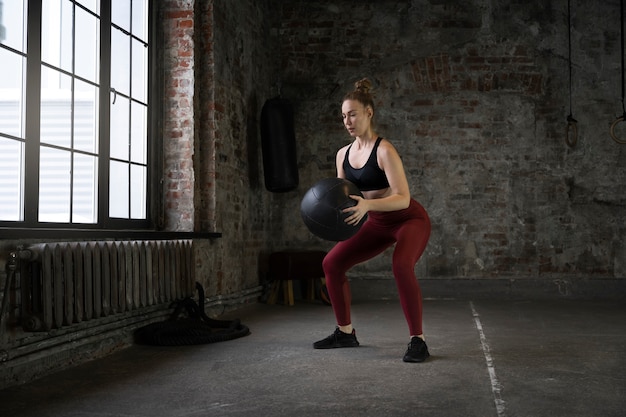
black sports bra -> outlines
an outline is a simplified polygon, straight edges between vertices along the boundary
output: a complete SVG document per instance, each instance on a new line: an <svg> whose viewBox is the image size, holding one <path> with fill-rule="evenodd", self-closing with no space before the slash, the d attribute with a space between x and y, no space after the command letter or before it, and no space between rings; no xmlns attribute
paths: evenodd
<svg viewBox="0 0 626 417"><path fill-rule="evenodd" d="M348 159L350 149L352 145L350 145L346 151L343 163L343 167L346 179L352 182L362 191L367 191L384 189L389 187L389 183L383 170L378 166L377 159L377 150L383 137L379 137L376 142L373 148L369 158L363 167L359 169L353 168L350 164Z"/></svg>

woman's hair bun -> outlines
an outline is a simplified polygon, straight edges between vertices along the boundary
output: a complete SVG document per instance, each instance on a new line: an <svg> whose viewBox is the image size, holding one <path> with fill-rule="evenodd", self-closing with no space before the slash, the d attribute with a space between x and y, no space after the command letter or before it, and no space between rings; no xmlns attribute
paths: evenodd
<svg viewBox="0 0 626 417"><path fill-rule="evenodd" d="M357 100L366 107L370 107L374 110L374 104L373 97L371 91L372 87L372 83L368 78L363 78L354 83L355 89L347 93L344 97L343 101L350 100Z"/></svg>
<svg viewBox="0 0 626 417"><path fill-rule="evenodd" d="M366 78L364 78L354 83L356 84L355 85L355 91L356 91L368 94L372 86L372 84L370 80Z"/></svg>

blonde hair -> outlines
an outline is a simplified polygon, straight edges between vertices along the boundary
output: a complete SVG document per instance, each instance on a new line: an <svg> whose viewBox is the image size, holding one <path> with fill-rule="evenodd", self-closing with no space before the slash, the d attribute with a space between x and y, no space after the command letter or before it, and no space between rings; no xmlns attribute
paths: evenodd
<svg viewBox="0 0 626 417"><path fill-rule="evenodd" d="M354 100L358 101L365 107L371 107L374 111L374 104L373 97L370 91L372 88L372 84L370 80L366 78L363 78L356 82L355 83L355 87L353 91L347 93L344 97L343 101L350 100Z"/></svg>

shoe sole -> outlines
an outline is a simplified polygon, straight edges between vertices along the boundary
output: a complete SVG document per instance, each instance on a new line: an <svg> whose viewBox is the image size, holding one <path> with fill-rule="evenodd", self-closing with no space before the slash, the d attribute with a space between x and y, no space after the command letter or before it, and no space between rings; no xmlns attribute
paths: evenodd
<svg viewBox="0 0 626 417"><path fill-rule="evenodd" d="M403 362L412 363L419 363L423 362L428 358L431 356L427 353L425 357L417 359L408 357L403 357Z"/></svg>
<svg viewBox="0 0 626 417"><path fill-rule="evenodd" d="M338 345L324 346L313 346L315 350L316 349L325 349L344 348L359 347L359 346L358 342L357 344L346 345L342 345L336 344Z"/></svg>

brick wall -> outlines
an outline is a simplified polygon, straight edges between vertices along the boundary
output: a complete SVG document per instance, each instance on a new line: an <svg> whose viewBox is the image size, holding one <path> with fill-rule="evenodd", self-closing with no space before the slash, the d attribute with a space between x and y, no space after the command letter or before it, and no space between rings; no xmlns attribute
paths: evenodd
<svg viewBox="0 0 626 417"><path fill-rule="evenodd" d="M293 198L300 198L308 186L321 177L334 175L334 152L348 140L340 121L340 100L356 79L366 76L373 80L377 91L377 125L379 133L390 139L402 154L413 196L424 204L433 220L433 236L417 272L423 278L485 278L626 277L625 222L626 148L611 141L607 128L621 112L620 96L619 4L590 5L573 0L573 112L579 123L579 143L571 149L565 142L566 120L569 110L567 2L411 1L354 2L282 1L279 38L286 95L296 103L301 188ZM390 277L390 250L355 270L353 276ZM326 245L309 236L288 205L283 217L297 229L291 245Z"/></svg>
<svg viewBox="0 0 626 417"><path fill-rule="evenodd" d="M262 182L259 125L259 114L264 101L276 93L272 86L278 63L272 60L273 51L278 49L270 37L271 22L268 18L269 6L266 1L254 2L170 1L164 5L166 56L173 57L166 61L164 85L168 87L166 112L167 126L165 130L165 200L167 228L173 230L218 231L224 236L214 241L197 241L197 274L208 296L234 293L259 286L259 259L271 246L269 235L273 196L265 191ZM179 80L185 82L184 89Z"/></svg>
<svg viewBox="0 0 626 417"><path fill-rule="evenodd" d="M260 140L258 130L258 119L263 101L269 97L271 85L271 74L275 71L268 42L270 26L266 14L268 10L266 2L215 2L210 13L201 12L201 16L210 16L212 20L202 27L204 39L213 39L208 57L203 57L205 64L197 72L197 79L205 83L206 87L198 91L199 99L204 112L202 119L195 122L204 125L198 136L202 147L211 142L211 166L203 171L197 185L202 198L202 208L210 201L210 207L196 224L203 230L213 226L225 236L209 249L207 255L211 264L206 264L207 285L210 291L217 294L228 294L259 285L258 259L266 241L264 219L269 211L269 197L264 191L258 179L260 164ZM207 157L203 156L195 162L206 163ZM212 218L213 224L202 224Z"/></svg>
<svg viewBox="0 0 626 417"><path fill-rule="evenodd" d="M413 196L427 207L434 225L432 239L417 270L421 278L540 278L582 277L623 278L626 274L623 214L625 202L624 148L610 140L607 128L620 113L619 25L613 5L590 6L573 1L573 112L579 123L579 143L574 147L566 146L565 133L569 102L566 4L562 2L471 2L388 1L376 2L270 1L260 2L169 1L166 86L170 86L166 148L166 199L168 227L177 230L220 231L225 237L202 246L198 268L211 294L231 293L258 285L260 263L269 251L291 247L330 249L331 245L310 235L299 218L299 203L307 187L320 178L334 175L334 152L348 140L340 121L340 99L358 77L371 77L377 90L377 125L379 132L394 142L403 157ZM260 109L265 101L279 92L295 104L300 187L295 191L275 195L264 190L258 126ZM354 270L354 276L390 278L390 250Z"/></svg>
<svg viewBox="0 0 626 417"><path fill-rule="evenodd" d="M196 58L194 51L194 0L189 0L165 1L160 12L161 20L159 24L162 30L163 48L159 53L164 69L162 73L163 99L163 152L164 156L163 191L165 198L164 210L165 214L164 227L169 230L180 231L192 231L194 222L194 168L192 162L194 151L194 70Z"/></svg>

